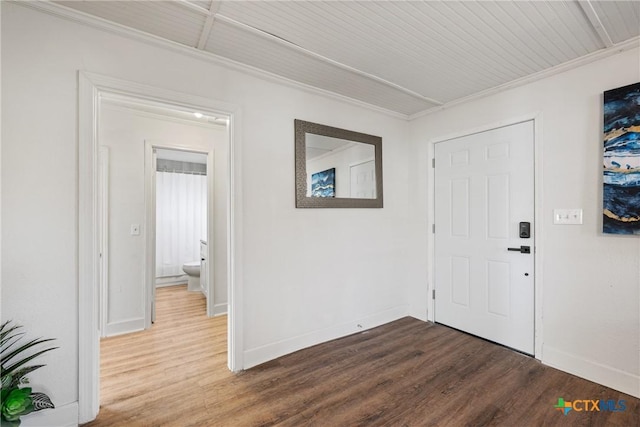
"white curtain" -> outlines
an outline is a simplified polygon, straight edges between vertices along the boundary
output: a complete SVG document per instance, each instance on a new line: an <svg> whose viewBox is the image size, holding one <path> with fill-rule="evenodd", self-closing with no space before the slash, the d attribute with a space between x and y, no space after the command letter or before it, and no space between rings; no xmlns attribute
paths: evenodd
<svg viewBox="0 0 640 427"><path fill-rule="evenodd" d="M178 276L184 274L182 266L185 262L200 261L200 240L206 240L207 232L207 193L206 176L202 175L167 172L156 172L156 277Z"/></svg>

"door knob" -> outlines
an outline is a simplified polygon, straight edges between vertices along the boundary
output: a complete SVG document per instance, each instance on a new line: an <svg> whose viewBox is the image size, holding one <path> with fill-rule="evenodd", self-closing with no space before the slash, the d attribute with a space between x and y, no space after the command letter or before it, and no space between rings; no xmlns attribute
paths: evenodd
<svg viewBox="0 0 640 427"><path fill-rule="evenodd" d="M531 253L531 249L530 246L521 246L518 248L508 248L508 251L515 251L527 254Z"/></svg>

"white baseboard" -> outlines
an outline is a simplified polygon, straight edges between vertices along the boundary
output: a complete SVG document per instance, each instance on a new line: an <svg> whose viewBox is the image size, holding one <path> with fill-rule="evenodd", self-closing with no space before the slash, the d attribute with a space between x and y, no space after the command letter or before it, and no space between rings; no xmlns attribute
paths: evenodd
<svg viewBox="0 0 640 427"><path fill-rule="evenodd" d="M362 318L313 332L248 350L244 351L244 364L243 369L247 369L296 351L318 344L373 328L407 316L409 311L409 306L405 305L396 307Z"/></svg>
<svg viewBox="0 0 640 427"><path fill-rule="evenodd" d="M74 402L69 404L51 409L47 409L29 414L21 418L21 427L76 427L79 425L78 418L78 402Z"/></svg>
<svg viewBox="0 0 640 427"><path fill-rule="evenodd" d="M122 334L140 331L145 329L145 322L143 317L138 319L130 319L118 322L112 323L108 323L106 326L106 334L105 336L109 337Z"/></svg>
<svg viewBox="0 0 640 427"><path fill-rule="evenodd" d="M186 274L181 276L170 277L160 278L156 278L156 283L155 281L156 288L166 287L178 285L182 285L187 283L187 278Z"/></svg>
<svg viewBox="0 0 640 427"><path fill-rule="evenodd" d="M640 398L640 376L631 374L609 366L604 365L575 356L549 346L543 345L543 352L542 363L580 377L603 385L638 398Z"/></svg>
<svg viewBox="0 0 640 427"><path fill-rule="evenodd" d="M213 313L214 317L227 314L228 310L227 305L226 303L221 303L219 304L215 304L214 306Z"/></svg>

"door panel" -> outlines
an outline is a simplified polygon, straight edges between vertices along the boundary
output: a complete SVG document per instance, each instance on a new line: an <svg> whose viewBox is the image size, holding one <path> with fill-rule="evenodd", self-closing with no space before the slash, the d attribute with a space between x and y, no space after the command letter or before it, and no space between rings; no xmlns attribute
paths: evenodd
<svg viewBox="0 0 640 427"><path fill-rule="evenodd" d="M372 159L371 161L354 165L350 167L350 197L355 198L376 198L375 163Z"/></svg>
<svg viewBox="0 0 640 427"><path fill-rule="evenodd" d="M436 290L435 313L436 321L468 332L530 354L534 353L534 249L533 238L519 238L519 221L534 223L534 207L533 120L439 143L435 145L435 286ZM507 250L530 245L531 254Z"/></svg>

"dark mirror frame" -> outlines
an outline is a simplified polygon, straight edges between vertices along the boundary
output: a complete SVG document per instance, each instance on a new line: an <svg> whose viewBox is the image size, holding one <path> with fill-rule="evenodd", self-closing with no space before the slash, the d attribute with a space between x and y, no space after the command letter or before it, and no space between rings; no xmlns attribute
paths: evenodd
<svg viewBox="0 0 640 427"><path fill-rule="evenodd" d="M382 159L382 138L380 137L319 124L296 119L294 123L295 129L295 171L296 193L296 208L383 208L383 182ZM373 145L374 147L376 183L376 199L307 197L306 143L306 134L315 134Z"/></svg>

